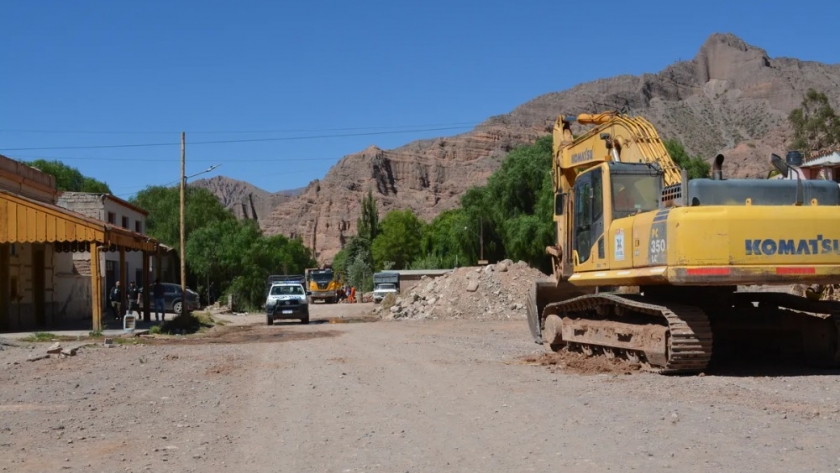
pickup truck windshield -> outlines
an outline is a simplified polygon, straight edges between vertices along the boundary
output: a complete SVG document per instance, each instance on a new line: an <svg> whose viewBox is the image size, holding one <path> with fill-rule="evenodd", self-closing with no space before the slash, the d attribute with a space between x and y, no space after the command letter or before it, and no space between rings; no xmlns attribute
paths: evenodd
<svg viewBox="0 0 840 473"><path fill-rule="evenodd" d="M278 285L271 288L271 295L304 295L304 291L302 287L297 285L293 286L282 286Z"/></svg>

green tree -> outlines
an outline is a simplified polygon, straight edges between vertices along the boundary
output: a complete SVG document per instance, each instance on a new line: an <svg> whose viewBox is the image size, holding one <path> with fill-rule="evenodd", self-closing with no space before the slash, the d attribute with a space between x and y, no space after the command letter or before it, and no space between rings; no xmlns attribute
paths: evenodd
<svg viewBox="0 0 840 473"><path fill-rule="evenodd" d="M689 179L702 178L708 177L712 166L700 156L690 156L680 141L675 139L671 139L662 141L671 158L681 169L687 170Z"/></svg>
<svg viewBox="0 0 840 473"><path fill-rule="evenodd" d="M357 253L355 257L347 267L346 273L347 277L347 282L361 292L367 292L373 290L373 267L370 259L365 258L362 253Z"/></svg>
<svg viewBox="0 0 840 473"><path fill-rule="evenodd" d="M367 195L360 200L361 206L361 213L357 221L357 235L361 238L373 242L377 236L380 230L379 225L378 211L376 203L372 194L372 190L370 188Z"/></svg>
<svg viewBox="0 0 840 473"><path fill-rule="evenodd" d="M467 238L472 235L464 229L470 224L463 209L454 209L443 212L433 219L431 223L425 226L421 242L421 256L411 263L411 269L438 269L454 267L470 263L470 253L471 243L474 238Z"/></svg>
<svg viewBox="0 0 840 473"><path fill-rule="evenodd" d="M150 212L147 218L147 233L165 244L174 248L178 248L180 243L180 191L178 187L150 186L139 192L130 202ZM201 188L187 187L185 198L185 225L188 239L191 233L215 221L236 219L233 213L224 207L210 191Z"/></svg>
<svg viewBox="0 0 840 473"><path fill-rule="evenodd" d="M375 268L381 268L384 262L388 261L393 262L393 269L404 269L420 255L420 247L423 230L423 224L409 208L404 210L394 210L385 215L381 223L381 233L373 240L372 251Z"/></svg>
<svg viewBox="0 0 840 473"><path fill-rule="evenodd" d="M227 293L232 294L238 306L251 309L262 307L265 301L265 283L270 274L303 274L305 268L314 266L316 263L310 250L304 246L300 238L290 239L282 235L263 236L252 221L237 222L238 228L229 236L231 240L226 242L224 250L219 258L222 277L221 283L222 287L229 283ZM204 265L196 265L196 268L204 268ZM210 228L205 227L204 232Z"/></svg>
<svg viewBox="0 0 840 473"><path fill-rule="evenodd" d="M347 274L349 266L352 264L360 257L364 260L369 262L370 266L373 267L373 258L371 248L371 242L364 238L357 236L351 236L344 246L336 255L333 260L333 268L338 271Z"/></svg>
<svg viewBox="0 0 840 473"><path fill-rule="evenodd" d="M111 190L106 183L97 180L93 178L82 175L78 169L67 165L57 160L49 161L40 159L25 163L26 164L55 177L56 187L58 191L79 192L84 192L106 194L110 194Z"/></svg>
<svg viewBox="0 0 840 473"><path fill-rule="evenodd" d="M545 271L550 269L550 260L545 252L545 247L554 243L554 228L552 208L553 192L551 177L552 151L552 136L545 136L536 141L533 145L520 147L509 153L499 169L488 179L487 189L490 201L499 204L492 206L493 224L500 235L505 257L515 260L522 260Z"/></svg>
<svg viewBox="0 0 840 473"><path fill-rule="evenodd" d="M826 95L813 89L808 89L800 107L790 112L788 118L794 130L794 138L792 144L792 149L800 150L806 155L810 152L826 148L840 144L840 119L832 108Z"/></svg>

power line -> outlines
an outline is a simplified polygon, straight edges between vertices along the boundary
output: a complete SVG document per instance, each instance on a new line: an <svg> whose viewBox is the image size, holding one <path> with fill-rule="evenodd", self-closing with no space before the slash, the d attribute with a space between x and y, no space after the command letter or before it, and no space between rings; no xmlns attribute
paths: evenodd
<svg viewBox="0 0 840 473"><path fill-rule="evenodd" d="M22 158L52 160L70 160L68 161L79 160L121 162L137 161L137 158L94 157L86 156L52 156L30 155L16 155L8 157L13 158ZM232 159L228 160L215 158L215 159L206 158L208 159L191 159L190 162L224 162L228 163L251 162L265 162L320 161L329 161L336 160L336 158L282 158L260 159ZM177 160L171 159L155 159L143 158L142 162L163 162L172 163Z"/></svg>
<svg viewBox="0 0 840 473"><path fill-rule="evenodd" d="M364 136L411 133L418 132L451 130L469 128L468 126L460 126L458 127L444 127L430 128L407 130L338 134L314 135L291 137L259 138L247 139L225 140L198 141L190 142L190 146L198 145L215 144L245 143L256 142L287 141L300 140ZM180 145L180 143L173 142L169 143L142 143L110 145L70 146L44 147L8 148L3 149L3 151L56 150L81 149L103 149L126 148L149 147L172 146Z"/></svg>
<svg viewBox="0 0 840 473"><path fill-rule="evenodd" d="M209 131L183 130L189 134L260 134L283 133L318 132L348 131L371 130L392 130L405 129L405 131L414 131L415 128L476 126L476 122L457 122L452 123L417 125L385 126L351 127L337 128L317 128L266 130L243 130L239 131L231 130L223 130ZM83 130L39 130L17 129L0 129L0 133L22 133L45 134L118 134L127 135L178 134L182 131L105 131Z"/></svg>

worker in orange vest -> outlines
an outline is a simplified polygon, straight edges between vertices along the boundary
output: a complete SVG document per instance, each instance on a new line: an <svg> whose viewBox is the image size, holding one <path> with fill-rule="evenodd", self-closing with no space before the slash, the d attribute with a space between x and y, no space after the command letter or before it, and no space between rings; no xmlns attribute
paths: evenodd
<svg viewBox="0 0 840 473"><path fill-rule="evenodd" d="M349 301L350 303L354 303L356 302L355 298L355 294L356 292L355 287L352 287L351 285L350 292Z"/></svg>

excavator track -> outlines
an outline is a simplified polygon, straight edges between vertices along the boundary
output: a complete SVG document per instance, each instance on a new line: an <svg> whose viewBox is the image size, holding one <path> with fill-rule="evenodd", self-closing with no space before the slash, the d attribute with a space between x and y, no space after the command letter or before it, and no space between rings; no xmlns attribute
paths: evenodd
<svg viewBox="0 0 840 473"><path fill-rule="evenodd" d="M592 295L585 295L564 301L547 304L543 312L544 318L554 315L564 317L563 322L568 323L576 317L581 321L600 324L601 332L614 332L619 334L615 342L605 341L603 337L597 337L598 330L591 330L593 339L587 339L588 329L575 330L576 337L563 342L583 348L585 352L592 352L594 347L611 356L621 352L626 358L645 361L649 370L663 374L683 374L703 372L711 359L713 339L708 317L701 309L693 306L668 303L655 304L641 301L625 296L601 293ZM651 346L642 343L634 347L631 332L638 333L639 325L622 321L620 315L595 322L596 318L591 317L592 312L627 313L642 314L657 319L664 330L664 341L657 350L651 351Z"/></svg>

